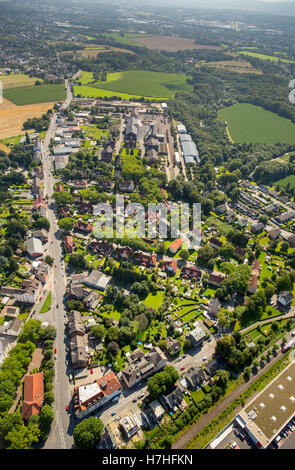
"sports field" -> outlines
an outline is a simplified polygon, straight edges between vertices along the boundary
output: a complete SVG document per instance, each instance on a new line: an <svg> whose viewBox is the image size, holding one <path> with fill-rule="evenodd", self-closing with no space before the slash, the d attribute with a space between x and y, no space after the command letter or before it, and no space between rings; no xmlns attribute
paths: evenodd
<svg viewBox="0 0 295 470"><path fill-rule="evenodd" d="M139 70L137 71L128 71L108 74L106 82L97 82L94 87L115 92L133 94L146 97L169 98L174 97L176 92L188 90L192 90L192 86L187 83L187 77L183 74L173 74L145 71Z"/></svg>
<svg viewBox="0 0 295 470"><path fill-rule="evenodd" d="M45 85L16 87L4 89L3 94L4 98L10 101L19 106L39 103L48 102L52 102L61 101L66 98L66 93L65 88L63 84L47 84Z"/></svg>
<svg viewBox="0 0 295 470"><path fill-rule="evenodd" d="M239 51L239 55L240 54L263 60L267 60L271 61L276 62L280 61L288 63L294 63L294 61L278 57L274 56L267 55L255 52L247 51Z"/></svg>
<svg viewBox="0 0 295 470"><path fill-rule="evenodd" d="M227 108L225 108L218 113L219 120L228 122L228 130L233 141L241 143L248 143L255 142L272 144L278 142L291 144L295 144L295 125L289 120L269 111L267 111L260 107L245 103L239 103Z"/></svg>

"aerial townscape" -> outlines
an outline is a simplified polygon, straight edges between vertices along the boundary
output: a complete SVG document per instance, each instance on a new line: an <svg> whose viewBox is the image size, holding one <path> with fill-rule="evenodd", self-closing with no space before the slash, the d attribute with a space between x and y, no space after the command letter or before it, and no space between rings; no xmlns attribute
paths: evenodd
<svg viewBox="0 0 295 470"><path fill-rule="evenodd" d="M96 449L101 451L207 449L250 450L295 448L295 175L295 60L294 34L295 2L273 3L226 0L156 2L87 0L78 3L73 0L0 0L0 91L0 241L0 449ZM184 216L187 207L187 227L174 228ZM199 224L195 224L195 207L199 209Z"/></svg>

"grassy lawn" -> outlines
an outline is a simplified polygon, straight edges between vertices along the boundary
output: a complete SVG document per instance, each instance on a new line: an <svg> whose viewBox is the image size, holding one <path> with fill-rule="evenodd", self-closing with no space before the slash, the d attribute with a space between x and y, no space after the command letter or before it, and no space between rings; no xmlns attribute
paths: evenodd
<svg viewBox="0 0 295 470"><path fill-rule="evenodd" d="M240 103L223 109L219 111L218 116L221 121L227 122L230 135L235 142L244 143L258 142L272 144L279 142L293 144L295 143L295 125L289 120L269 111L265 110L260 107L245 103Z"/></svg>
<svg viewBox="0 0 295 470"><path fill-rule="evenodd" d="M153 308L158 309L163 302L164 295L163 291L159 291L155 294L150 292L144 301L144 302L148 307L152 307Z"/></svg>
<svg viewBox="0 0 295 470"><path fill-rule="evenodd" d="M45 313L50 310L51 307L52 297L51 291L50 291L47 296L42 307L40 311L41 315L43 313Z"/></svg>

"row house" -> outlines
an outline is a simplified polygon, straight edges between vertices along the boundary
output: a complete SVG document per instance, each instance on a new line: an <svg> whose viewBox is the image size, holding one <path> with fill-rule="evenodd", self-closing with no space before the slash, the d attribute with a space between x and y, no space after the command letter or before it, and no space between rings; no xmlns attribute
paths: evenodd
<svg viewBox="0 0 295 470"><path fill-rule="evenodd" d="M190 279L194 281L200 281L202 277L202 271L198 270L195 266L185 266L187 267L182 267L180 275L184 278L182 279Z"/></svg>
<svg viewBox="0 0 295 470"><path fill-rule="evenodd" d="M80 231L84 233L85 233L89 234L93 230L93 226L87 222L79 221L75 223L75 230Z"/></svg>
<svg viewBox="0 0 295 470"><path fill-rule="evenodd" d="M134 261L142 266L150 267L154 267L158 264L155 255L150 255L152 254L142 252L138 252L135 256Z"/></svg>
<svg viewBox="0 0 295 470"><path fill-rule="evenodd" d="M127 246L125 247L118 247L116 253L116 258L118 259L122 259L128 261L130 258L132 254L132 250Z"/></svg>
<svg viewBox="0 0 295 470"><path fill-rule="evenodd" d="M67 253L72 253L76 244L76 242L74 242L71 236L64 236L63 239L63 243L64 249L66 252Z"/></svg>
<svg viewBox="0 0 295 470"><path fill-rule="evenodd" d="M257 259L253 261L251 268L251 273L249 281L248 290L248 292L252 294L256 292L258 288L259 284L259 279L261 271L261 264L259 260Z"/></svg>

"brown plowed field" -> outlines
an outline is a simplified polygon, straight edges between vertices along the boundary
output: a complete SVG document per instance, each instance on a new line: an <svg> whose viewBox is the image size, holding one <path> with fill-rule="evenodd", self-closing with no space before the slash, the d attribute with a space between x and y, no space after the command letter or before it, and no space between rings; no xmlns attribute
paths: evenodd
<svg viewBox="0 0 295 470"><path fill-rule="evenodd" d="M204 45L196 44L194 39L188 38L164 36L145 36L143 37L135 37L131 39L144 45L149 49L164 50L170 52L174 52L183 50L198 49L206 49L219 50L223 48L216 46Z"/></svg>
<svg viewBox="0 0 295 470"><path fill-rule="evenodd" d="M23 123L29 118L37 117L41 117L48 109L53 108L54 102L33 104L32 105L16 106L15 104L4 98L3 97L3 101L0 105L0 139L16 136L24 133L23 129Z"/></svg>

